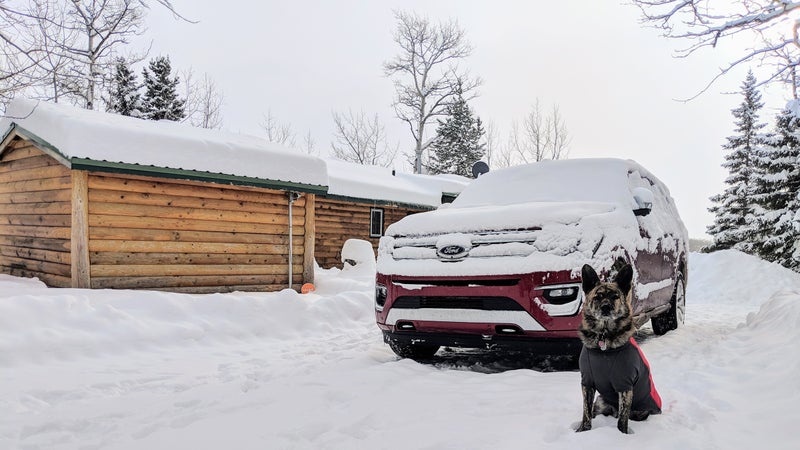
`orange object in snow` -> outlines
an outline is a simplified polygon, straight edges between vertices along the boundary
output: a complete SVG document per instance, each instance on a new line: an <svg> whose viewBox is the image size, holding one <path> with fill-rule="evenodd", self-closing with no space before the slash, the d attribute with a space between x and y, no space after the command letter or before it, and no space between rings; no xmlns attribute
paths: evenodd
<svg viewBox="0 0 800 450"><path fill-rule="evenodd" d="M304 294L310 293L315 291L315 287L314 284L310 283L306 283L302 285L301 289L301 293Z"/></svg>

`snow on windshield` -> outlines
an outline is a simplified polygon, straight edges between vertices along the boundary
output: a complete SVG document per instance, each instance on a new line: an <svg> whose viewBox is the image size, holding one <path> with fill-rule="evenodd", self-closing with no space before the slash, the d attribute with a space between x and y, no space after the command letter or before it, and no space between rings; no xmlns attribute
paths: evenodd
<svg viewBox="0 0 800 450"><path fill-rule="evenodd" d="M499 170L481 176L465 189L453 203L453 207L461 208L488 205L506 205L533 202L561 202L584 201L607 202L633 206L630 188L627 182L626 175L631 167L640 168L634 162L616 159L575 159L569 160L546 161Z"/></svg>

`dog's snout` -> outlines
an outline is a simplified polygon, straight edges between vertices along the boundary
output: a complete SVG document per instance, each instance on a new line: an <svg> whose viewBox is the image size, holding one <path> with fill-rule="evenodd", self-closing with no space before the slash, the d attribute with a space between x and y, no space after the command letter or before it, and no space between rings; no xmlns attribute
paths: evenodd
<svg viewBox="0 0 800 450"><path fill-rule="evenodd" d="M603 302L600 306L600 310L602 315L610 315L612 311L612 305L608 302Z"/></svg>

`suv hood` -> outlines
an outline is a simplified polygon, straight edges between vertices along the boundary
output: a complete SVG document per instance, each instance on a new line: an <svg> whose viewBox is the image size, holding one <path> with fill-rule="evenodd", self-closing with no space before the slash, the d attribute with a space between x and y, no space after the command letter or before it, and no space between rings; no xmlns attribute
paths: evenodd
<svg viewBox="0 0 800 450"><path fill-rule="evenodd" d="M444 208L434 211L409 216L390 226L380 243L378 254L378 273L418 276L460 276L529 273L538 271L577 270L585 263L612 261L615 253L624 248L635 249L635 243L629 242L632 235L639 236L637 220L630 210L614 203L594 202L539 202L500 206L484 206L465 208Z"/></svg>

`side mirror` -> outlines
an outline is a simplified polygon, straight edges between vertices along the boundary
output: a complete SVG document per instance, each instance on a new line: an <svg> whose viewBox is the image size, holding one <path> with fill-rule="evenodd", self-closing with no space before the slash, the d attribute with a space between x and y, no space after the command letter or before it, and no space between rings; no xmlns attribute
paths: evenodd
<svg viewBox="0 0 800 450"><path fill-rule="evenodd" d="M636 205L633 211L635 216L647 216L651 212L654 200L654 195L649 189L642 187L637 187L632 190L634 201Z"/></svg>

